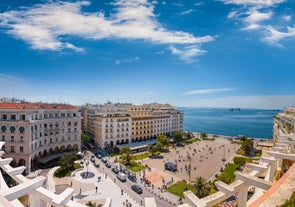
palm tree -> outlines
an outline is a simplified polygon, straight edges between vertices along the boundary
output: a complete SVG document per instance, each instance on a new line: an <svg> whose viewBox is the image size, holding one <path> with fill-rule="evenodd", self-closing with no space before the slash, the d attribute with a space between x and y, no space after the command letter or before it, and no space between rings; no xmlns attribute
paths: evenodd
<svg viewBox="0 0 295 207"><path fill-rule="evenodd" d="M205 196L209 195L210 191L210 185L206 180L206 179L200 176L198 177L197 177L195 181L193 183L193 188L195 189L196 193L196 195L200 198L207 197Z"/></svg>
<svg viewBox="0 0 295 207"><path fill-rule="evenodd" d="M126 165L130 165L131 163L132 158L131 153L131 149L127 146L123 146L125 147L122 147L120 151L122 154L121 159L122 159L124 164Z"/></svg>

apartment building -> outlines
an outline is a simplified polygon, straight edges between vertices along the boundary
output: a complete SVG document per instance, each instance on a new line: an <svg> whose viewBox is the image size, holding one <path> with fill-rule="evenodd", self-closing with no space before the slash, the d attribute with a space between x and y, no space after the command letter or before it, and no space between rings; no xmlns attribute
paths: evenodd
<svg viewBox="0 0 295 207"><path fill-rule="evenodd" d="M0 140L6 142L2 150L6 152L2 157L13 157L11 164L13 167L22 165L26 166L26 173L30 172L36 166L37 162L45 162L58 157L65 151L80 150L81 146L81 116L78 108L74 106L66 104L53 104L39 103L17 102L2 102L0 105Z"/></svg>
<svg viewBox="0 0 295 207"><path fill-rule="evenodd" d="M276 143L291 145L295 147L295 107L291 107L293 108L286 108L285 110L274 116L273 135L273 139L275 144L278 144Z"/></svg>
<svg viewBox="0 0 295 207"><path fill-rule="evenodd" d="M87 128L86 132L92 137L99 146L110 147L114 147L121 144L126 144L132 142L139 142L156 138L160 134L165 134L168 136L172 136L175 131L183 131L183 113L172 106L168 104L159 104L155 103L151 104L135 105L127 103L112 103L111 102L101 105L93 105L83 106L82 114L83 120L87 120Z"/></svg>

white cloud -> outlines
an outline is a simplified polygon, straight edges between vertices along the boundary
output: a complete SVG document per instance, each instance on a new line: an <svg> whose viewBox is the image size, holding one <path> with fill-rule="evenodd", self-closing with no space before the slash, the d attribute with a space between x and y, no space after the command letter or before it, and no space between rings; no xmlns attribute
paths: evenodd
<svg viewBox="0 0 295 207"><path fill-rule="evenodd" d="M291 15L284 15L283 14L282 19L287 22L291 21L292 17Z"/></svg>
<svg viewBox="0 0 295 207"><path fill-rule="evenodd" d="M189 95L193 95L206 94L210 94L214 93L223 92L233 91L235 89L229 88L221 88L217 89L208 89L194 90L185 92L184 94Z"/></svg>
<svg viewBox="0 0 295 207"><path fill-rule="evenodd" d="M180 13L179 15L186 15L191 13L195 10L192 9L188 9L190 10L186 10Z"/></svg>
<svg viewBox="0 0 295 207"><path fill-rule="evenodd" d="M252 9L254 8L250 9L247 13L248 16L243 20L251 24L256 23L261 21L270 19L272 15L272 12L271 11L267 12L261 12L256 9Z"/></svg>
<svg viewBox="0 0 295 207"><path fill-rule="evenodd" d="M204 4L204 2L198 2L193 5L197 6L200 6Z"/></svg>
<svg viewBox="0 0 295 207"><path fill-rule="evenodd" d="M115 64L119 65L117 64L126 63L136 62L140 60L140 58L138 57L135 57L131 58L119 60L117 60L116 59Z"/></svg>
<svg viewBox="0 0 295 207"><path fill-rule="evenodd" d="M287 27L287 30L284 32L279 31L271 26L268 26L267 29L268 34L263 38L264 41L270 44L278 46L283 46L279 43L280 41L280 40L293 38L294 40L295 36L295 27Z"/></svg>
<svg viewBox="0 0 295 207"><path fill-rule="evenodd" d="M154 12L154 4L150 3L146 0L118 0L111 4L115 7L110 16L106 17L103 12L83 12L81 8L90 5L90 1L83 1L74 3L59 1L46 4L38 4L32 7L23 7L18 10L8 11L0 14L0 26L7 29L9 34L28 43L34 49L60 51L64 49L70 49L80 53L85 50L69 42L71 37L75 37L92 40L111 39L146 40L155 44L166 44L193 45L199 48L202 43L213 41L213 37L209 35L205 36L197 37L189 33L181 31L170 31L162 26L158 21Z"/></svg>
<svg viewBox="0 0 295 207"><path fill-rule="evenodd" d="M248 6L272 6L276 4L284 2L286 0L220 0L222 1L226 4L234 4Z"/></svg>
<svg viewBox="0 0 295 207"><path fill-rule="evenodd" d="M1 73L0 74L0 82L3 81L17 81L24 80L22 78L15 76L5 74Z"/></svg>
<svg viewBox="0 0 295 207"><path fill-rule="evenodd" d="M170 50L172 54L179 56L180 59L188 63L190 63L194 61L193 57L198 56L205 54L207 52L204 50L202 50L197 47L198 46L193 45L191 46L186 46L180 49L177 48L173 46L169 46L169 50Z"/></svg>
<svg viewBox="0 0 295 207"><path fill-rule="evenodd" d="M278 46L282 46L279 42L285 39L295 38L294 28L289 26L285 27L281 25L275 25L277 21L270 21L277 17L273 11L273 7L277 5L286 1L287 0L219 0L227 4L231 4L240 5L240 8L235 8L228 14L228 18L234 18L244 23L242 30L250 30L258 32L261 36L261 40L271 45ZM288 23L291 19L291 15L284 15L279 17Z"/></svg>

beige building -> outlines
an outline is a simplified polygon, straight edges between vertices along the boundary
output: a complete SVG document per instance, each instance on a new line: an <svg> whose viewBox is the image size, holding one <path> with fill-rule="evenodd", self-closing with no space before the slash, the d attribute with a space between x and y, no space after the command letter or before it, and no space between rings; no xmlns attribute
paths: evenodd
<svg viewBox="0 0 295 207"><path fill-rule="evenodd" d="M109 102L103 105L88 105L82 107L83 120L88 120L85 124L87 128L86 132L95 140L96 144L106 147L113 147L122 144L126 144L132 142L137 142L154 139L160 134L165 134L170 137L175 131L183 131L183 113L172 106L168 104L146 104L142 105L124 104L118 103L114 104Z"/></svg>
<svg viewBox="0 0 295 207"><path fill-rule="evenodd" d="M26 172L30 172L36 166L37 162L44 163L52 159L59 157L65 151L80 150L81 146L81 116L78 108L74 106L66 104L52 104L38 103L16 102L4 102L0 104L0 140L5 142L4 149L5 153L3 157L12 157L13 159L11 164L13 167L22 165L26 166Z"/></svg>
<svg viewBox="0 0 295 207"><path fill-rule="evenodd" d="M286 109L282 112L274 116L273 136L273 139L275 144L278 143L291 145L295 146L295 107L291 107L293 108L288 108Z"/></svg>

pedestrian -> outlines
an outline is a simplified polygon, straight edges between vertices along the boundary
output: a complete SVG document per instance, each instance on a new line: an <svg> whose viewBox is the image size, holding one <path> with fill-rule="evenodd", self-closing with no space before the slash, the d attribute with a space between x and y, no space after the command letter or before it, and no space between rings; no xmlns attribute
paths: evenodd
<svg viewBox="0 0 295 207"><path fill-rule="evenodd" d="M81 194L81 187L80 189L80 193L78 194Z"/></svg>
<svg viewBox="0 0 295 207"><path fill-rule="evenodd" d="M96 185L96 189L95 187L96 190L96 194L97 193L98 187Z"/></svg>
<svg viewBox="0 0 295 207"><path fill-rule="evenodd" d="M123 195L123 189L121 189L121 195Z"/></svg>
<svg viewBox="0 0 295 207"><path fill-rule="evenodd" d="M70 186L72 186L72 182L71 180Z"/></svg>

